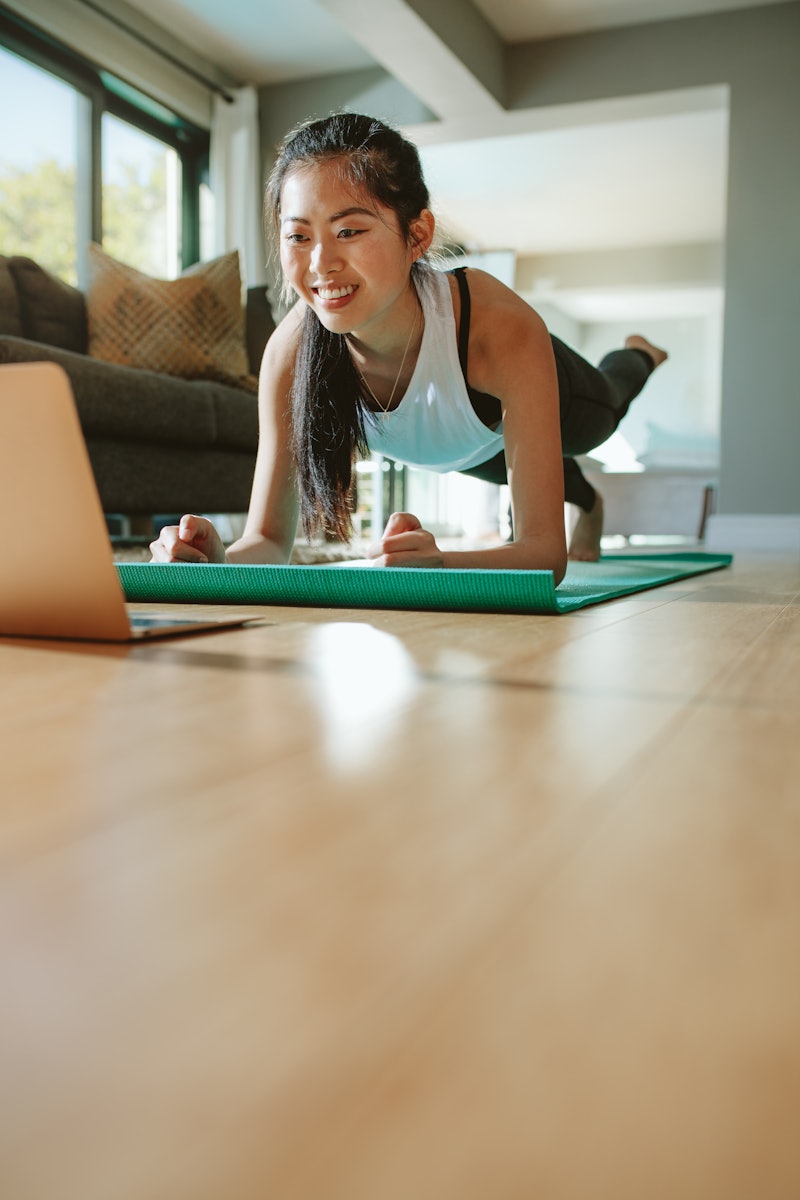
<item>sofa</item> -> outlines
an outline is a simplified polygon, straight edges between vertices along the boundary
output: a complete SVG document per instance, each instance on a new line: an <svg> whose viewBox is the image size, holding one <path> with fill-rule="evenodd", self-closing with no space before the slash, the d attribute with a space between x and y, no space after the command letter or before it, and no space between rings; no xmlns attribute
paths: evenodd
<svg viewBox="0 0 800 1200"><path fill-rule="evenodd" d="M256 379L262 352L274 325L265 287L248 289L242 313L241 287L236 295L241 317L242 359L247 365L241 380L221 372L217 378L184 378L177 374L104 360L91 352L87 294L67 284L24 255L0 256L0 363L49 360L61 364L69 376L104 512L136 519L141 527L143 517L186 512L239 513L248 509L258 438Z"/></svg>

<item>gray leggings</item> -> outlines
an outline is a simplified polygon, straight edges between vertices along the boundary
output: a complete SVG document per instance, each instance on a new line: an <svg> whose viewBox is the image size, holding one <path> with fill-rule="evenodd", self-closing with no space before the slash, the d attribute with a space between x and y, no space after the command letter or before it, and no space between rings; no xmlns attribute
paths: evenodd
<svg viewBox="0 0 800 1200"><path fill-rule="evenodd" d="M559 339L552 336L558 379L565 493L565 499L588 512L594 507L596 492L582 473L573 456L588 453L606 441L617 428L633 400L641 391L655 365L646 351L618 349L606 355L596 368ZM502 451L491 459L462 473L494 483L503 484L507 482L505 457Z"/></svg>

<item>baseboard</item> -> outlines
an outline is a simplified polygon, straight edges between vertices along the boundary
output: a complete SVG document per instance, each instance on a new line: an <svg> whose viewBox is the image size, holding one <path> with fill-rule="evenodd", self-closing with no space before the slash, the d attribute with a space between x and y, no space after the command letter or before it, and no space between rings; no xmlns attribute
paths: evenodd
<svg viewBox="0 0 800 1200"><path fill-rule="evenodd" d="M800 553L800 516L778 514L774 515L714 514L709 518L704 543L705 548L711 551L759 550L764 551Z"/></svg>

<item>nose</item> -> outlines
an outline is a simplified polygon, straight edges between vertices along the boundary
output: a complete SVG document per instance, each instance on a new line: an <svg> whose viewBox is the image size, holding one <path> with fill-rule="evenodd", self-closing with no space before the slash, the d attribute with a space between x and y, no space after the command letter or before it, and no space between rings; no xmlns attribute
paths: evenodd
<svg viewBox="0 0 800 1200"><path fill-rule="evenodd" d="M338 242L327 239L321 239L313 246L310 260L312 269L316 274L323 276L338 269L341 265L341 259Z"/></svg>

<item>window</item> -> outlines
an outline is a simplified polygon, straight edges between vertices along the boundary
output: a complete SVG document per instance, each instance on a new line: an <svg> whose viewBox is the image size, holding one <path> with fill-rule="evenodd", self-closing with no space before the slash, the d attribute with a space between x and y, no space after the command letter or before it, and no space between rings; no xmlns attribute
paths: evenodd
<svg viewBox="0 0 800 1200"><path fill-rule="evenodd" d="M107 73L101 72L10 15L0 13L0 104L6 114L13 113L0 144L0 245L4 254L25 254L71 284L86 285L88 242L101 242L109 254L149 274L170 279L201 257L201 190L207 181L208 134Z"/></svg>
<svg viewBox="0 0 800 1200"><path fill-rule="evenodd" d="M174 278L181 270L181 160L175 149L107 112L102 119L102 219L103 245L108 253L143 272L163 278Z"/></svg>
<svg viewBox="0 0 800 1200"><path fill-rule="evenodd" d="M0 103L7 114L14 113L14 119L6 122L0 150L0 245L5 253L22 253L36 259L41 265L74 285L77 281L78 239L78 131L82 97L74 87L0 47Z"/></svg>

